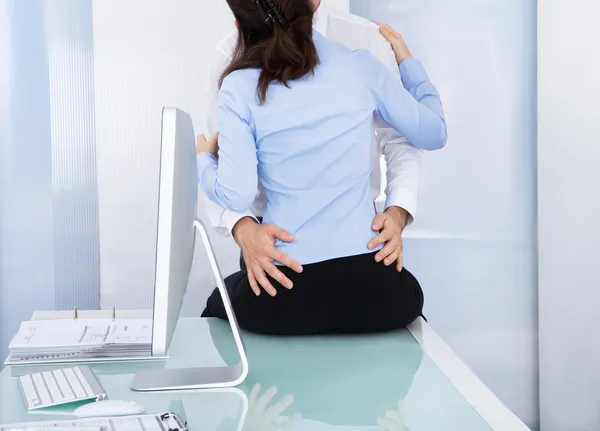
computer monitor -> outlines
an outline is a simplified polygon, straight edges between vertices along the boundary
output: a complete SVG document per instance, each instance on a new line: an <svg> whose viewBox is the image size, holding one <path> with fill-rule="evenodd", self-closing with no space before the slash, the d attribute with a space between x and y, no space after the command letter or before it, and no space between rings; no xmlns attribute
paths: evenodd
<svg viewBox="0 0 600 431"><path fill-rule="evenodd" d="M196 216L197 194L197 170L195 160L195 138L190 116L174 108L164 108L162 116L162 129L159 174L158 217L155 270L152 352L152 356L165 356L175 329L187 287L192 263L195 242L194 221Z"/></svg>
<svg viewBox="0 0 600 431"><path fill-rule="evenodd" d="M218 288L221 294L241 361L233 366L176 369L148 370L136 374L132 383L132 390L146 391L211 388L236 386L244 380L248 373L248 364L241 335L207 230L201 220L196 217L198 189L194 130L190 116L179 109L164 107L162 115L162 126L157 239L152 351L152 356L162 356L166 354L176 326L187 287L192 263L195 241L195 229L199 232Z"/></svg>

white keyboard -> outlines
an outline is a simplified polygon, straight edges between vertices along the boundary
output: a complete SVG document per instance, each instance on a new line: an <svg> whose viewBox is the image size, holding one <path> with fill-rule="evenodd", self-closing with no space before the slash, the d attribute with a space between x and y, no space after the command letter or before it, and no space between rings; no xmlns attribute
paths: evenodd
<svg viewBox="0 0 600 431"><path fill-rule="evenodd" d="M19 377L21 391L28 410L37 409L92 399L106 399L106 395L102 387L89 367L81 366L37 373L26 375Z"/></svg>

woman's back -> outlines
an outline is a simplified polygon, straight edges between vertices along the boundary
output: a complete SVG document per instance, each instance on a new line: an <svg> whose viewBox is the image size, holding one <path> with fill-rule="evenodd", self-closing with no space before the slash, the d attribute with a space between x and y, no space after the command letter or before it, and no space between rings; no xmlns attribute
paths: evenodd
<svg viewBox="0 0 600 431"><path fill-rule="evenodd" d="M408 55L399 60L402 82L368 52L350 50L336 43L328 41L311 27L314 12L307 1L284 1L266 0L257 3L228 0L237 18L254 11L238 23L240 28L238 44L231 65L225 70L219 97L219 161L209 154L198 158L201 186L210 199L233 211L242 212L250 208L256 197L259 177L265 190L264 222L276 224L296 237L292 243L276 244L280 251L302 264L368 253L367 243L376 235L370 230L375 211L369 191L373 112L378 112L379 116L416 146L425 149L439 149L446 143L446 128L439 96L420 63Z"/></svg>
<svg viewBox="0 0 600 431"><path fill-rule="evenodd" d="M302 264L307 264L347 256L368 253L367 244L375 235L370 226L375 214L370 188L370 154L372 142L372 123L375 104L364 81L360 62L364 54L353 52L342 46L328 41L316 31L313 35L320 61L315 73L289 83L290 89L279 83L271 83L265 104L258 103L256 92L259 70L253 69L238 70L226 78L221 89L222 107L219 114L221 135L231 126L228 121L232 109L245 119L254 137L259 179L265 190L264 223L273 223L296 236L294 242L276 244L280 250ZM241 209L250 202L239 202Z"/></svg>

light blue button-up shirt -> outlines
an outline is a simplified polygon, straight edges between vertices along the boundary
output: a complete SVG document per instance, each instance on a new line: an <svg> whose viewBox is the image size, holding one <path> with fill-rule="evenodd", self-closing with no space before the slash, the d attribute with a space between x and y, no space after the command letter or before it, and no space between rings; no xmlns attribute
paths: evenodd
<svg viewBox="0 0 600 431"><path fill-rule="evenodd" d="M276 242L277 248L303 265L341 257L368 253L367 243L377 235L370 227L376 214L370 190L370 151L373 116L375 112L416 146L428 150L441 149L446 143L446 127L439 95L419 61L410 58L400 64L402 83L367 51L352 51L342 45L329 41L316 31L313 35L320 61L314 73L290 83L290 89L276 82L269 87L266 104L258 104L256 87L260 71L255 69L238 70L226 77L221 88L218 121L220 134L218 159L208 152L197 155L200 186L210 199L234 211L247 211L256 197L259 177L265 193L264 223L273 223L296 236L292 243Z"/></svg>

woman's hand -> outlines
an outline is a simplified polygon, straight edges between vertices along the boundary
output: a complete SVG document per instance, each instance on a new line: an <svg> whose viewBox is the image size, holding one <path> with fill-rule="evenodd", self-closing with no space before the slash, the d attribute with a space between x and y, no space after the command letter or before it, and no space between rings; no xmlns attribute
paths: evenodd
<svg viewBox="0 0 600 431"><path fill-rule="evenodd" d="M397 32L390 26L386 24L379 24L380 32L391 45L395 54L396 58L398 64L407 59L412 58L412 56L401 34Z"/></svg>
<svg viewBox="0 0 600 431"><path fill-rule="evenodd" d="M207 141L204 135L200 135L197 137L196 152L198 154L206 152L206 153L210 153L216 156L218 155L218 149L219 151L218 142L218 133L217 133Z"/></svg>

